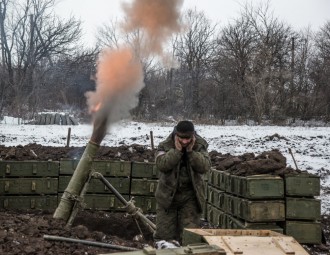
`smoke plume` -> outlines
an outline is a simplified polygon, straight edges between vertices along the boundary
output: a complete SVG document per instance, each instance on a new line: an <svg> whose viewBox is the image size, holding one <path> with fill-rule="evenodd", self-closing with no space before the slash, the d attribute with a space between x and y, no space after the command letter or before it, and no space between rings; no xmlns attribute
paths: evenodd
<svg viewBox="0 0 330 255"><path fill-rule="evenodd" d="M139 29L143 29L147 33L147 37L144 42L147 49L156 54L162 55L163 51L163 46L167 41L167 40L172 34L180 31L180 25L179 21L180 15L180 8L183 2L182 0L137 0L130 4L126 3L123 4L123 10L125 11L127 19L123 26L123 27L126 32L130 32Z"/></svg>
<svg viewBox="0 0 330 255"><path fill-rule="evenodd" d="M92 115L94 124L94 128L91 140L99 144L105 136L108 126L120 120L129 116L129 111L138 105L138 94L144 86L143 79L143 67L140 60L135 54L132 48L124 46L117 49L106 49L101 52L97 63L96 84L96 90L92 92L87 92L86 94L89 111ZM178 8L182 2L181 0L135 0L130 5L126 3L123 7L127 15L124 26L127 32L136 29L142 29L146 32L148 39L144 41L142 47L150 49L155 54L162 54L162 46L172 33L179 31L179 15Z"/></svg>

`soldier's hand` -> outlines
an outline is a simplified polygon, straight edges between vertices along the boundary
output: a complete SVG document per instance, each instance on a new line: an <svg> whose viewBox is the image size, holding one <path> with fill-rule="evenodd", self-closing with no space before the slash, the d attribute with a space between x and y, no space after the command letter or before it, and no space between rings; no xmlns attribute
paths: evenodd
<svg viewBox="0 0 330 255"><path fill-rule="evenodd" d="M175 135L175 148L180 151L182 151L182 146L177 135Z"/></svg>
<svg viewBox="0 0 330 255"><path fill-rule="evenodd" d="M195 143L196 139L195 135L194 134L190 143L187 147L187 152L191 152L193 149L193 147Z"/></svg>

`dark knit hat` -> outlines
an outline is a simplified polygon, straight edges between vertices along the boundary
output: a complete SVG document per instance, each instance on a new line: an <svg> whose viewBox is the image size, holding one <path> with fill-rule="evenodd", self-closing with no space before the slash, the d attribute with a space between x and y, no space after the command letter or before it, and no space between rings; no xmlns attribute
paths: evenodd
<svg viewBox="0 0 330 255"><path fill-rule="evenodd" d="M179 121L175 129L177 134L182 137L187 137L187 138L191 137L194 133L195 131L193 123L191 121L184 120L184 121Z"/></svg>

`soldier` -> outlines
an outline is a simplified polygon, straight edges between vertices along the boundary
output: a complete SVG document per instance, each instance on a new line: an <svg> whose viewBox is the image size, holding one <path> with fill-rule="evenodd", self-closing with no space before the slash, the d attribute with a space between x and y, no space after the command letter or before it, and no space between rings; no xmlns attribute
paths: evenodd
<svg viewBox="0 0 330 255"><path fill-rule="evenodd" d="M196 133L192 122L186 120L178 122L174 130L167 139L159 144L156 154L156 166L159 172L159 181L155 195L157 203L157 208L156 231L154 234L154 239L156 248L173 248L179 245L178 240L181 244L183 228L198 228L200 225L200 217L202 212L202 208L205 200L203 175L209 171L211 165L209 155L207 149L208 145L206 141ZM164 243L169 245L163 245Z"/></svg>

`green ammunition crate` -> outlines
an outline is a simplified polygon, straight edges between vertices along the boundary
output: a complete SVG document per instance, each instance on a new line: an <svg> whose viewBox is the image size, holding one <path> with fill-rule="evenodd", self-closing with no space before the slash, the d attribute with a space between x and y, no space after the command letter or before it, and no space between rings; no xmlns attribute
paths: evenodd
<svg viewBox="0 0 330 255"><path fill-rule="evenodd" d="M264 222L281 221L285 221L285 204L283 200L258 200L256 201L227 195L229 198L230 203L232 206L232 210L231 208L232 215L249 222Z"/></svg>
<svg viewBox="0 0 330 255"><path fill-rule="evenodd" d="M288 196L309 197L318 196L320 195L320 177L311 174L305 173L297 175L287 175L284 177L285 183L285 194Z"/></svg>
<svg viewBox="0 0 330 255"><path fill-rule="evenodd" d="M308 198L286 197L286 217L287 219L300 220L321 220L321 203L320 199Z"/></svg>
<svg viewBox="0 0 330 255"><path fill-rule="evenodd" d="M154 163L140 162L132 162L132 177L149 178L157 178L158 176L158 172L156 167Z"/></svg>
<svg viewBox="0 0 330 255"><path fill-rule="evenodd" d="M127 161L108 161L96 160L92 162L92 164L91 169L96 172L98 172L105 176L123 177L126 176L126 177L131 175L131 162ZM79 162L79 160L63 160L61 161L60 162L60 174L63 175L72 175Z"/></svg>
<svg viewBox="0 0 330 255"><path fill-rule="evenodd" d="M115 189L122 194L129 194L129 190L130 180L128 177L106 177L106 178ZM92 178L88 186L87 192L85 193L113 193L97 178ZM60 192L64 192L68 185L72 176L59 176L59 180L58 191Z"/></svg>
<svg viewBox="0 0 330 255"><path fill-rule="evenodd" d="M211 168L209 176L209 181L210 185L219 189L220 189L219 176L220 178L220 171L214 168Z"/></svg>
<svg viewBox="0 0 330 255"><path fill-rule="evenodd" d="M220 209L223 209L224 207L224 199L223 197L225 192L211 186L209 186L208 189L208 202L212 204L214 206Z"/></svg>
<svg viewBox="0 0 330 255"><path fill-rule="evenodd" d="M108 210L121 211L125 211L124 205L120 202L120 201L115 195L105 194L86 194L84 197L85 208L87 209L100 210ZM128 195L123 195L127 202L129 200ZM60 199L62 195L58 197Z"/></svg>
<svg viewBox="0 0 330 255"><path fill-rule="evenodd" d="M225 217L225 212L215 207L212 207L212 214L211 223L215 226L222 228L224 228L226 227L225 222L226 222Z"/></svg>
<svg viewBox="0 0 330 255"><path fill-rule="evenodd" d="M156 201L155 197L145 196L134 196L133 199L135 202L135 206L141 209L142 209L143 213L155 213L156 211Z"/></svg>
<svg viewBox="0 0 330 255"><path fill-rule="evenodd" d="M72 175L77 166L79 162L79 159L75 160L60 160L59 164L60 166L59 173L62 175Z"/></svg>
<svg viewBox="0 0 330 255"><path fill-rule="evenodd" d="M92 166L93 171L98 172L105 176L109 176L122 177L126 176L127 177L131 175L131 162L127 161L93 161Z"/></svg>
<svg viewBox="0 0 330 255"><path fill-rule="evenodd" d="M243 177L244 176L239 176L231 175L229 181L229 187L226 191L245 198L252 199L264 199L262 200L271 199L276 199L284 197L284 183L282 178L278 176L266 175L255 175Z"/></svg>
<svg viewBox="0 0 330 255"><path fill-rule="evenodd" d="M0 196L0 208L5 209L38 209L49 210L53 210L57 208L57 195L50 196L46 195L48 196Z"/></svg>
<svg viewBox="0 0 330 255"><path fill-rule="evenodd" d="M144 178L142 179L132 179L131 182L131 190L130 194L133 195L142 195L153 196L156 190L158 182L158 180L151 180Z"/></svg>
<svg viewBox="0 0 330 255"><path fill-rule="evenodd" d="M279 233L283 234L283 228L278 225L275 223L253 223L242 220L230 215L226 214L225 216L227 220L227 228L230 229L243 229L262 230L270 230L275 231Z"/></svg>
<svg viewBox="0 0 330 255"><path fill-rule="evenodd" d="M1 161L0 164L0 176L7 177L28 177L33 176L44 177L48 176L49 177L57 177L59 173L59 162L57 161Z"/></svg>
<svg viewBox="0 0 330 255"><path fill-rule="evenodd" d="M25 195L34 194L57 194L58 190L58 178L42 177L44 178L8 178L0 179L0 188L1 194L11 195L22 194L27 194Z"/></svg>
<svg viewBox="0 0 330 255"><path fill-rule="evenodd" d="M320 222L300 221L286 221L284 226L285 234L294 237L299 243L306 244L320 244L322 241L322 235L321 224Z"/></svg>

